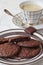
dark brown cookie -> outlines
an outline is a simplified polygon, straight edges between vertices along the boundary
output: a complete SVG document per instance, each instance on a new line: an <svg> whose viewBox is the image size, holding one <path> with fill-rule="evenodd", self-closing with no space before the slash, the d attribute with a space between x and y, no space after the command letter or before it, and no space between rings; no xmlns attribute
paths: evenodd
<svg viewBox="0 0 43 65"><path fill-rule="evenodd" d="M30 37L28 36L17 36L15 37L11 37L9 38L9 42L15 42L13 43L17 42L16 43L21 41L25 41L26 39L26 41L30 39Z"/></svg>
<svg viewBox="0 0 43 65"><path fill-rule="evenodd" d="M8 42L8 38L0 38L0 44L3 43L4 43Z"/></svg>
<svg viewBox="0 0 43 65"><path fill-rule="evenodd" d="M36 30L34 27L29 27L25 29L25 33L26 32L30 34L32 34L37 31Z"/></svg>
<svg viewBox="0 0 43 65"><path fill-rule="evenodd" d="M17 45L27 47L38 47L41 43L42 42L32 39L31 39L28 41L18 42Z"/></svg>
<svg viewBox="0 0 43 65"><path fill-rule="evenodd" d="M22 48L18 56L20 58L30 58L34 57L40 52L40 48L39 47L37 48Z"/></svg>
<svg viewBox="0 0 43 65"><path fill-rule="evenodd" d="M0 57L9 58L7 57L12 57L14 54L14 56L19 52L20 48L20 47L11 43L3 43L5 44L1 44L0 47Z"/></svg>

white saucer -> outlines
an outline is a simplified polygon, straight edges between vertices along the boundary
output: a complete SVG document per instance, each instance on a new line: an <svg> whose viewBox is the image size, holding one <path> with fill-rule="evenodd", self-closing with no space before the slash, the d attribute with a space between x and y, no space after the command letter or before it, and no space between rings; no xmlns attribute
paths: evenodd
<svg viewBox="0 0 43 65"><path fill-rule="evenodd" d="M25 20L24 15L21 11L20 13L16 14L13 18L12 20L14 24L20 27L25 28L31 26L38 26L43 24L43 18L41 18L39 22L36 24L30 24Z"/></svg>

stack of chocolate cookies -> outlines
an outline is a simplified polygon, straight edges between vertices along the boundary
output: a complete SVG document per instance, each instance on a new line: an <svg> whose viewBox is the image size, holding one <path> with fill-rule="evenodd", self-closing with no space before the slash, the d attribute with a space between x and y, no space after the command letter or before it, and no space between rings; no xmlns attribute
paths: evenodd
<svg viewBox="0 0 43 65"><path fill-rule="evenodd" d="M0 57L5 58L22 58L22 59L26 58L30 58L34 57L39 53L41 49L40 46L41 42L34 39L32 39L28 36L24 36L26 35L22 36L19 36L7 38L0 38Z"/></svg>

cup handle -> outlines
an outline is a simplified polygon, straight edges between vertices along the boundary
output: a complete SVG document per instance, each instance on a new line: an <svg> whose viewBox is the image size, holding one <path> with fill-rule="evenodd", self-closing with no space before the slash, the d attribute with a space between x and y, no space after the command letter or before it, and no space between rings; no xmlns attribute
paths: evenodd
<svg viewBox="0 0 43 65"><path fill-rule="evenodd" d="M40 19L40 20L43 24L43 14L41 14Z"/></svg>

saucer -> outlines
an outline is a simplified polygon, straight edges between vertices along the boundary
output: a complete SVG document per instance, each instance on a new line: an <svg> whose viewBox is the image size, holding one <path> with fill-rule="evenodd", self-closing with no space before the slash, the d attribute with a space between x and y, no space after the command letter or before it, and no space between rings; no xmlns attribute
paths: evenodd
<svg viewBox="0 0 43 65"><path fill-rule="evenodd" d="M43 24L43 19L42 16L37 24L32 23L34 24L32 24L30 23L25 20L25 16L24 16L23 12L21 12L17 14L13 17L12 22L16 25L23 28L26 28L30 26L35 26Z"/></svg>

